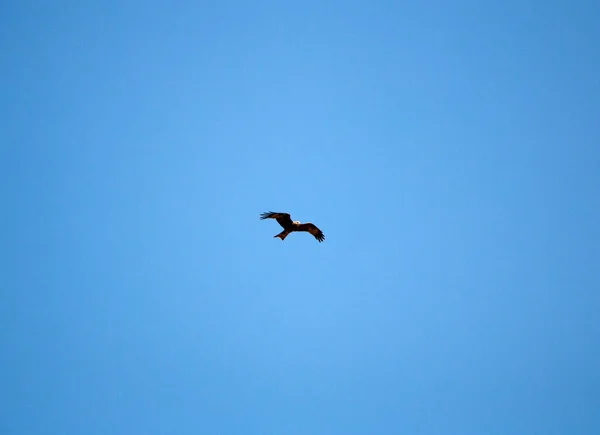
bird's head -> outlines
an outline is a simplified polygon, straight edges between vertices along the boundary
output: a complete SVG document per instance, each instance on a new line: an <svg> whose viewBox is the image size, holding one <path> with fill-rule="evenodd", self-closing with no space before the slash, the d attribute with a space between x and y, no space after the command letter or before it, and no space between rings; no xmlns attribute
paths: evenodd
<svg viewBox="0 0 600 435"><path fill-rule="evenodd" d="M300 221L293 221L293 224L296 225L300 225Z"/></svg>

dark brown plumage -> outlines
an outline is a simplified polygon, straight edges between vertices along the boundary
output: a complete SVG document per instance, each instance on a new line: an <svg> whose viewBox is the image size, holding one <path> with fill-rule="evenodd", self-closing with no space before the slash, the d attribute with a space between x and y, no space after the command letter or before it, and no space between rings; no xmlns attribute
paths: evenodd
<svg viewBox="0 0 600 435"><path fill-rule="evenodd" d="M281 239L283 241L288 234L292 232L308 232L314 236L321 243L325 238L324 234L318 227L311 223L301 223L298 221L292 221L289 213L265 212L260 215L260 219L262 220L270 218L275 220L285 229L280 233L274 236Z"/></svg>

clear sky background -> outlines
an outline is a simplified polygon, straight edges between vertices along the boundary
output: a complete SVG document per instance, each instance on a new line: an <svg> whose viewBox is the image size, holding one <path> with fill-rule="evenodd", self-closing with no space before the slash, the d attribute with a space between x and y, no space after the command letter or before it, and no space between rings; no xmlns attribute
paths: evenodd
<svg viewBox="0 0 600 435"><path fill-rule="evenodd" d="M305 434L599 434L600 428L600 5L597 1L473 0L443 1L74 1L39 2L6 0L0 7L2 251L0 306L0 432L4 435ZM295 220L317 223L328 239L320 245L309 234L292 234L283 242L272 237L281 230L275 221L259 221L259 213L270 210L289 212Z"/></svg>

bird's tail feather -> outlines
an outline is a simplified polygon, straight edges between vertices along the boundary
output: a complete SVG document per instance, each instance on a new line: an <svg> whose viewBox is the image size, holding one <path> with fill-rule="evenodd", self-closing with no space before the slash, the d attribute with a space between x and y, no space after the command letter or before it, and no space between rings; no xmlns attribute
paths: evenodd
<svg viewBox="0 0 600 435"><path fill-rule="evenodd" d="M279 238L283 241L287 236L289 233L289 232L284 230L280 233L274 236L274 237Z"/></svg>

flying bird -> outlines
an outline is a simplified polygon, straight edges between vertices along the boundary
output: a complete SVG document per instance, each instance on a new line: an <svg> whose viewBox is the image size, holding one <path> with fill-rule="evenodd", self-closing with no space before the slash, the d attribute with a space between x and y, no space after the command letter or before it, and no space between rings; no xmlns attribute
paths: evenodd
<svg viewBox="0 0 600 435"><path fill-rule="evenodd" d="M292 232L308 232L314 236L321 243L325 238L324 234L318 227L311 223L301 223L298 221L292 221L288 213L265 212L260 215L260 219L262 220L270 218L275 219L283 228L282 232L274 236L281 239L282 241Z"/></svg>

